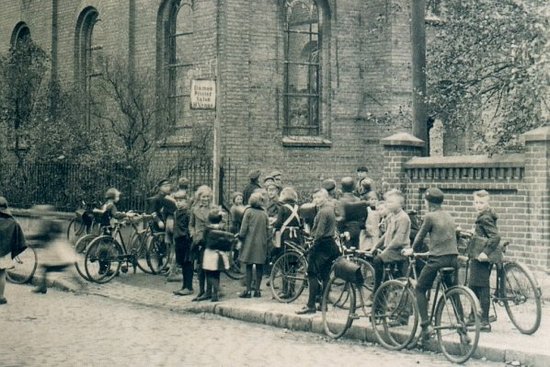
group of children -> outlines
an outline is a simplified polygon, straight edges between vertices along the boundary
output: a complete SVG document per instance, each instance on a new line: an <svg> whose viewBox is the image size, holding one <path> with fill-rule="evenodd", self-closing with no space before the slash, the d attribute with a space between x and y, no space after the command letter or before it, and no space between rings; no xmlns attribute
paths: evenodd
<svg viewBox="0 0 550 367"><path fill-rule="evenodd" d="M279 171L265 178L262 186L259 182L260 170L252 170L249 175L250 182L241 193L234 193L229 214L213 204L212 190L206 186L199 187L193 195L188 194L189 181L184 178L179 180L177 190L173 191L168 181L159 182L159 194L152 198L151 207L159 228L167 233L167 241L172 243L177 263L182 267L183 287L173 293L182 296L193 294L193 270L196 266L200 289L194 301L209 300L218 301L220 272L229 268L229 252L234 246L234 241L239 241L239 259L246 273L245 290L240 294L241 298L261 297L261 282L266 264L284 251L283 240L300 236L304 221L300 216L297 192L289 186L283 188ZM322 267L330 267L330 260L336 255L330 238L334 238L337 231L346 233L348 245L372 252L375 275L374 291L381 285L385 265L392 263L403 269L410 251L422 252L429 250L430 255L418 278L416 294L423 330L429 334L426 293L431 288L438 270L443 267L458 268L457 255L456 225L452 216L442 208L444 193L436 188L427 189L424 196L427 212L420 228L416 228L408 213L404 211L404 195L397 190L388 190L381 201L366 168L361 167L357 172L357 181L350 177L342 178L339 190L334 180L324 180L321 185L321 199L313 202L317 208L311 231L319 248L325 246L328 252L322 254L323 261L312 257L309 272L318 278L310 288L312 295L303 313L315 312L315 303L326 277ZM475 225L474 248L470 269L469 285L478 297L482 308L482 330L490 331L488 312L490 304L489 281L492 264L500 261L499 246L500 239L496 225L497 217L490 207L488 191L476 191L474 195L474 205L478 213ZM363 203L366 211L361 220L348 220L345 214L346 208ZM117 191L114 200L110 199L111 189L106 207L114 217L120 216L114 204L120 195ZM329 210L334 213L334 229L331 217L326 215ZM428 246L424 243L429 236Z"/></svg>
<svg viewBox="0 0 550 367"><path fill-rule="evenodd" d="M428 252L429 256L418 277L415 292L424 337L431 333L428 316L428 305L427 292L431 289L439 269L449 267L457 269L452 277L443 280L450 286L457 284L458 266L457 224L451 214L443 208L444 194L439 188L430 188L423 194L427 212L418 231L413 237L409 215L403 210L404 196L398 191L392 190L385 194L383 208L378 207L379 217L375 217L385 228L378 228L380 235L378 242L369 250L375 255L373 262L375 277L374 292L380 286L385 265L394 264L403 269L406 262L406 256L410 256L413 252L420 253ZM502 260L502 253L499 246L500 238L497 227L497 217L490 205L490 197L488 191L482 190L474 192L473 197L474 206L478 214L474 227L474 236L469 254L470 262L469 286L480 300L481 310L481 331L491 332L491 326L489 322L490 292L489 283L492 266ZM368 233L375 224L367 218L366 229Z"/></svg>

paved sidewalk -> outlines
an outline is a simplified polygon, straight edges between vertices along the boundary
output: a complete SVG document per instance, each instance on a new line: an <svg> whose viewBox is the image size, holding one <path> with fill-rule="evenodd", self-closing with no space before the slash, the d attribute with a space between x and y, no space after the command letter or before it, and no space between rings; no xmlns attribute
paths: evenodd
<svg viewBox="0 0 550 367"><path fill-rule="evenodd" d="M180 287L180 283L167 283L164 277L139 274L124 274L116 278L110 283L102 285L87 283L81 290L74 279L66 275L52 277L48 285L65 290L74 290L141 305L170 310L176 312L209 313L240 320L294 330L323 333L320 311L316 315L304 316L295 315L295 311L305 304L305 294L292 304L281 304L272 299L268 288L264 286L263 298L239 299L237 295L241 288L238 282L222 276L222 301L217 303L207 302L191 302L192 297L176 297L171 292ZM536 367L550 366L550 349L548 345L550 338L550 330L546 322L550 317L550 306L543 304L542 324L535 335L523 335L516 330L508 318L505 309L497 306L498 319L493 325L493 333L482 333L476 357L498 362L505 362ZM370 342L375 341L367 319L361 319L354 322L352 329L346 334L347 338Z"/></svg>

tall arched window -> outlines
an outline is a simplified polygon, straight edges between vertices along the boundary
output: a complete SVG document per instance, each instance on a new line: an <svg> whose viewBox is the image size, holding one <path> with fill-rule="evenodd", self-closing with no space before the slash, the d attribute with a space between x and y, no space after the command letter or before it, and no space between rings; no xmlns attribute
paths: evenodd
<svg viewBox="0 0 550 367"><path fill-rule="evenodd" d="M285 57L285 77L284 96L285 118L284 135L320 135L322 127L321 120L322 74L322 53L324 45L323 34L328 24L324 24L328 11L321 0L286 0L284 5Z"/></svg>
<svg viewBox="0 0 550 367"><path fill-rule="evenodd" d="M190 71L193 66L193 2L189 0L167 0L161 8L159 15L160 25L158 39L160 45L158 65L157 69L159 73L159 96L166 99L168 105L166 111L168 123L176 127L189 127L191 123L188 117L190 110Z"/></svg>
<svg viewBox="0 0 550 367"><path fill-rule="evenodd" d="M15 49L30 41L31 39L30 30L26 23L22 22L21 22L17 24L12 33L11 41L11 45L12 49Z"/></svg>
<svg viewBox="0 0 550 367"><path fill-rule="evenodd" d="M100 36L101 22L98 11L92 7L84 9L78 19L77 24L75 46L75 79L85 94L85 114L86 122L90 125L92 119L93 99L92 93L94 80L102 75L103 60L103 47L100 42L101 38Z"/></svg>

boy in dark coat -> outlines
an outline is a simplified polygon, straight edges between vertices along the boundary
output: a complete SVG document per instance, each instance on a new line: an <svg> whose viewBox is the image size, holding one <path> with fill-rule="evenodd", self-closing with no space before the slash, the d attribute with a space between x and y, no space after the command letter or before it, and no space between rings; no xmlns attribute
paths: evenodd
<svg viewBox="0 0 550 367"><path fill-rule="evenodd" d="M424 341L431 335L432 331L429 324L428 311L428 302L427 293L431 288L440 268L451 267L458 269L458 251L456 237L456 225L454 220L450 214L441 207L444 199L444 195L442 191L437 188L429 188L425 194L425 202L428 207L429 212L425 215L423 223L413 243L412 248L406 255L410 255L413 251L417 252L421 251L426 235L430 235L429 248L429 259L419 275L415 291L419 313L421 318L422 336ZM442 280L450 287L456 284L456 270L454 275Z"/></svg>
<svg viewBox="0 0 550 367"><path fill-rule="evenodd" d="M479 299L481 308L481 331L491 332L491 326L489 320L490 296L490 286L489 281L493 263L498 263L502 261L502 252L499 246L501 240L497 226L497 216L490 206L490 197L488 191L482 190L474 193L474 206L478 213L475 225L475 230L471 248L469 250L470 263L469 286Z"/></svg>
<svg viewBox="0 0 550 367"><path fill-rule="evenodd" d="M250 171L248 176L250 181L244 189L243 192L243 201L244 205L248 205L249 203L249 199L253 192L257 190L257 189L261 189L261 187L259 183L259 178L261 174L261 171L256 169L257 170L252 170Z"/></svg>
<svg viewBox="0 0 550 367"><path fill-rule="evenodd" d="M312 235L314 243L308 254L308 267L307 271L309 288L309 295L307 305L296 313L300 315L305 314L312 314L317 311L316 304L318 298L321 294L322 290L328 283L332 263L338 257L340 253L334 238L336 229L336 217L334 211L334 206L330 204L328 192L323 188L314 193L313 200L319 209L315 217L312 229Z"/></svg>
<svg viewBox="0 0 550 367"><path fill-rule="evenodd" d="M181 289L173 292L175 295L184 296L193 294L193 287L192 283L193 273L193 257L191 251L192 239L189 231L190 213L190 200L187 192L188 182L181 178L179 184L179 190L172 195L176 202L177 208L174 217L174 238L176 261L182 268L183 283Z"/></svg>
<svg viewBox="0 0 550 367"><path fill-rule="evenodd" d="M6 281L6 271L14 266L12 260L14 258L26 249L25 240L21 227L12 216L10 211L8 208L8 202L4 197L0 197L0 305L7 303L4 293Z"/></svg>
<svg viewBox="0 0 550 367"><path fill-rule="evenodd" d="M219 299L220 279L220 272L229 269L229 258L228 253L231 249L235 238L232 233L222 230L223 225L222 221L223 217L221 211L217 209L212 209L208 215L208 219L209 223L204 233L205 250L204 252L202 268L206 275L207 283L207 288L206 293L211 295L211 301L216 303Z"/></svg>

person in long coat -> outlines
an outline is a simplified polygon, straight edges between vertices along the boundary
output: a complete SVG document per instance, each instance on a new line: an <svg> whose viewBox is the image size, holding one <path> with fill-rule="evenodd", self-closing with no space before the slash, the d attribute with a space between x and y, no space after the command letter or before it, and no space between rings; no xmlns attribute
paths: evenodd
<svg viewBox="0 0 550 367"><path fill-rule="evenodd" d="M269 219L267 214L263 207L264 203L262 192L254 192L251 196L249 201L250 207L246 209L238 236L242 243L239 260L246 265L246 289L240 295L241 298L251 298L252 274L253 266L256 265L256 277L254 297L261 297L260 288L264 265L266 261L268 249L269 229Z"/></svg>
<svg viewBox="0 0 550 367"><path fill-rule="evenodd" d="M6 270L13 267L13 258L14 258L26 249L25 240L21 227L13 217L8 207L8 202L4 197L0 197L0 305L8 303L4 295L6 279Z"/></svg>
<svg viewBox="0 0 550 367"><path fill-rule="evenodd" d="M192 239L192 252L197 265L197 273L199 281L199 292L197 296L193 301L202 301L210 298L211 294L206 294L206 276L202 268L203 259L205 247L204 238L204 234L209 222L208 221L208 215L211 210L216 208L212 203L213 196L212 189L207 186L201 186L196 191L194 205L192 209L189 224L189 229Z"/></svg>

